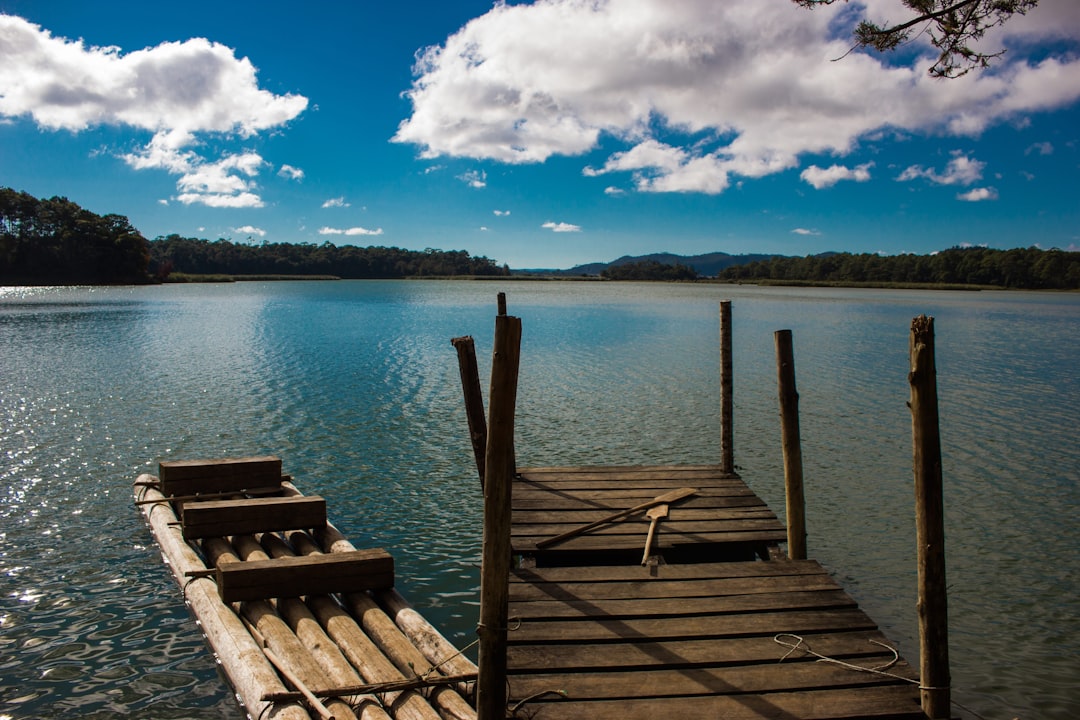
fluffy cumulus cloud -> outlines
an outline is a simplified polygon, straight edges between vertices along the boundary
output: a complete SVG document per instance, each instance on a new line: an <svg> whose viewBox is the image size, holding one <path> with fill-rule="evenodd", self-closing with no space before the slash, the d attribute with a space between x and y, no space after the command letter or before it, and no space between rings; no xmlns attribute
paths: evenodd
<svg viewBox="0 0 1080 720"><path fill-rule="evenodd" d="M882 129L975 136L991 125L1026 113L1060 107L1080 98L1080 55L1066 53L1027 60L1022 52L1006 54L990 72L973 72L958 80L938 82L926 73L933 57L929 51L905 65L898 57L853 53L838 62L830 62L849 52L851 27L862 18L901 20L895 0L871 0L803 11L787 0L540 0L529 5L498 4L419 56L414 84L408 94L414 110L399 126L394 140L419 146L422 157L463 157L511 163L539 163L554 155L579 156L616 143L619 147L584 169L586 176L628 174L638 191L719 193L745 178L756 178L798 167L804 154L843 156ZM1073 0L1043 0L1037 10L987 35L986 43L1028 42L1055 37L1074 47L1080 36L1080 5ZM812 170L805 180L816 187L868 175L868 165L850 169L839 166Z"/></svg>
<svg viewBox="0 0 1080 720"><path fill-rule="evenodd" d="M264 237L267 233L265 230L251 225L247 225L235 228L234 229L234 233L242 235Z"/></svg>
<svg viewBox="0 0 1080 720"><path fill-rule="evenodd" d="M580 226L563 222L555 222L549 221L542 224L542 228L550 230L557 233L579 232L583 229Z"/></svg>
<svg viewBox="0 0 1080 720"><path fill-rule="evenodd" d="M246 58L237 58L232 48L204 39L170 42L125 54L117 47L87 47L83 42L53 36L49 31L16 16L0 15L0 118L28 117L43 129L79 132L100 125L128 126L153 135L142 149L121 156L135 169L158 168L180 176L177 185L179 202L225 207L255 207L263 205L253 180L265 163L256 153L242 151L213 158L201 157L202 135L250 137L291 121L307 108L307 98L295 94L277 95L259 88L254 65ZM284 173L300 171L282 166Z"/></svg>
<svg viewBox="0 0 1080 720"><path fill-rule="evenodd" d="M944 170L940 173L932 168L925 168L919 165L911 166L905 169L897 179L902 182L922 178L940 185L971 185L981 179L985 163L971 158L961 152L956 151Z"/></svg>
<svg viewBox="0 0 1080 720"><path fill-rule="evenodd" d="M323 209L332 208L346 208L351 206L351 203L345 201L344 197L330 198L323 202L321 206Z"/></svg>
<svg viewBox="0 0 1080 720"><path fill-rule="evenodd" d="M362 227L353 227L344 229L328 227L324 226L317 231L321 235L363 236L378 236L383 234L383 228L369 229Z"/></svg>
<svg viewBox="0 0 1080 720"><path fill-rule="evenodd" d="M985 188L974 188L968 192L962 193L957 195L957 199L969 202L977 202L991 200L996 200L998 196L997 190L989 186Z"/></svg>
<svg viewBox="0 0 1080 720"><path fill-rule="evenodd" d="M817 189L830 187L843 180L850 180L858 182L866 182L871 178L870 171L874 164L870 162L851 168L836 164L824 169L812 164L800 174L801 179Z"/></svg>

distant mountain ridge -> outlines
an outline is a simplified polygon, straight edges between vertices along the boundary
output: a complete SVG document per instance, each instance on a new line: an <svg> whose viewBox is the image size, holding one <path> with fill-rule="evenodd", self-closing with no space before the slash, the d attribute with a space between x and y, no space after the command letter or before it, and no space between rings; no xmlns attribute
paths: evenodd
<svg viewBox="0 0 1080 720"><path fill-rule="evenodd" d="M639 256L623 256L608 263L598 262L580 265L564 270L543 271L527 270L523 272L544 272L555 275L566 276L599 275L607 268L635 262L653 261L663 264L681 264L691 267L701 275L709 277L715 276L728 267L779 257L777 254L747 254L733 255L722 252L714 252L705 254L686 256L669 253L656 253Z"/></svg>

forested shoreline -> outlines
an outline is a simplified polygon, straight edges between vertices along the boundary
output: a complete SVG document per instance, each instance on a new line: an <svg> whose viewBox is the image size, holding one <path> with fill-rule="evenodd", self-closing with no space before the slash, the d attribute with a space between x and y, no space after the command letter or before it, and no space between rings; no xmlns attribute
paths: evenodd
<svg viewBox="0 0 1080 720"><path fill-rule="evenodd" d="M43 199L8 188L0 188L0 285L73 284L140 284L181 279L252 277L333 277L351 279L378 279L469 276L508 277L511 269L482 256L474 257L467 252L430 249L415 251L392 247L291 243L237 243L224 239L212 241L173 234L148 241L122 214L97 215L62 197ZM978 247L956 247L928 255L895 255L828 253L799 257L777 256L725 268L714 280L747 283L821 283L839 285L968 286L1025 289L1080 290L1080 252L1032 247L1001 250ZM703 278L691 264L644 261L612 263L599 274L603 280L695 281Z"/></svg>
<svg viewBox="0 0 1080 720"><path fill-rule="evenodd" d="M168 281L173 274L190 276L321 276L354 279L372 279L443 276L507 276L510 270L485 257L475 257L464 251L423 250L415 251L391 247L368 247L281 243L245 244L223 239L214 241L171 235L148 241L124 216L112 214L99 216L62 197L43 199L8 188L0 188L0 285L85 284L140 284Z"/></svg>

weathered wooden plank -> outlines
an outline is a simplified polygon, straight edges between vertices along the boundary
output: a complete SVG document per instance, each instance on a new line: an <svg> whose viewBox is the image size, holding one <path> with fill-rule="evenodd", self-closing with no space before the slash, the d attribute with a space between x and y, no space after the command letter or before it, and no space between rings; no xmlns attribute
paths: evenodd
<svg viewBox="0 0 1080 720"><path fill-rule="evenodd" d="M665 518L660 523L660 532L677 535L698 534L707 534L713 532L745 532L786 529L776 518L734 518L693 521ZM601 526L587 532L591 536L608 536L629 535L640 538L648 529L649 521L644 519L634 519L615 522ZM514 537L550 537L577 525L570 523L556 524L526 524L514 525Z"/></svg>
<svg viewBox="0 0 1080 720"><path fill-rule="evenodd" d="M236 491L248 489L281 487L281 459L274 456L261 456L212 460L195 460L163 461L159 463L159 477L162 493L167 496L203 493Z"/></svg>
<svg viewBox="0 0 1080 720"><path fill-rule="evenodd" d="M755 519L760 518L776 519L775 513L762 503L758 505L726 508L695 508L679 507L675 509L669 509L669 515L663 522L672 522ZM583 510L515 510L512 514L512 522L517 526L557 524L566 525L586 524L602 518L611 513L601 510L587 509ZM645 522L644 513L628 517L623 522Z"/></svg>
<svg viewBox="0 0 1080 720"><path fill-rule="evenodd" d="M599 670L700 666L743 665L768 662L778 663L791 652L789 647L778 643L770 636L726 638L722 640L710 639L671 640L662 642L637 641L596 644L571 643L552 645L512 645L508 651L508 663L514 674L533 672L584 672ZM884 649L870 641L885 642L884 636L877 630L828 633L804 636L813 650L829 657L846 659L882 655ZM799 659L803 654L797 651L790 656ZM870 666L885 664L879 661Z"/></svg>
<svg viewBox="0 0 1080 720"><path fill-rule="evenodd" d="M587 511L607 511L607 514L628 508L662 493L655 495L648 493L632 498L582 498L569 494L547 493L535 493L528 496L514 496L513 501L513 510L562 511L566 510ZM750 507L766 507L763 501L746 488L723 495L715 494L690 497L680 501L676 507L680 509L700 509Z"/></svg>
<svg viewBox="0 0 1080 720"><path fill-rule="evenodd" d="M613 478L646 479L664 479L673 477L710 479L715 478L724 479L739 478L738 473L725 473L719 465L677 465L671 466L653 465L651 466L582 466L519 468L519 474L525 479L552 481L569 481L573 482L584 481L609 480Z"/></svg>
<svg viewBox="0 0 1080 720"><path fill-rule="evenodd" d="M183 538L194 539L297 529L322 528L326 523L326 503L324 498L317 496L281 497L184 503L181 517Z"/></svg>
<svg viewBox="0 0 1080 720"><path fill-rule="evenodd" d="M809 592L768 593L714 598L695 598L591 601L587 600L512 602L510 614L523 620L549 618L582 618L601 615L608 618L716 614L847 607L855 607L855 602L843 591L813 591Z"/></svg>
<svg viewBox="0 0 1080 720"><path fill-rule="evenodd" d="M622 502L622 507L616 505L615 509L627 509L677 488L651 485L643 488L628 487L607 489L583 488L563 491L539 487L534 488L514 486L514 495L523 500L542 498L558 498L582 501L595 501L601 503ZM694 498L726 497L752 495L752 491L740 482L724 486L702 487L691 485L696 491L695 495L677 501L679 507L690 504Z"/></svg>
<svg viewBox="0 0 1080 720"><path fill-rule="evenodd" d="M516 478L514 482L515 492L543 491L548 492L575 492L587 490L598 490L607 492L621 490L647 493L653 490L657 490L656 494L686 486L704 489L719 489L748 486L739 478L715 478L677 477L657 478L630 479L614 477L607 480L585 480L577 481Z"/></svg>
<svg viewBox="0 0 1080 720"><path fill-rule="evenodd" d="M655 641L686 638L699 639L762 635L773 636L780 633L803 635L833 631L876 630L876 624L859 608L849 607L824 610L800 610L743 614L583 620L579 619L535 621L515 623L515 630L509 634L509 641L513 644L612 642L617 640L632 641L646 640Z"/></svg>
<svg viewBox="0 0 1080 720"><path fill-rule="evenodd" d="M625 672L612 672L515 674L510 677L511 703L555 687L564 689L573 700L587 700L625 698L640 698L694 696L717 694L805 691L873 685L896 685L904 681L826 663L788 660L782 663L694 668L670 668ZM893 659L891 654L852 658L844 661L862 667L873 668L887 665ZM901 661L889 669L890 673L914 680L917 673L905 662Z"/></svg>
<svg viewBox="0 0 1080 720"><path fill-rule="evenodd" d="M654 579L632 582L617 583L603 582L596 583L580 582L566 584L558 583L523 583L510 585L510 599L515 602L558 599L565 600L586 600L711 597L788 592L799 592L842 589L833 579L823 574L749 578L735 578L708 580L668 580Z"/></svg>
<svg viewBox="0 0 1080 720"><path fill-rule="evenodd" d="M224 564L217 568L218 590L223 602L322 594L357 592L390 588L394 582L393 557L382 549L366 549L347 552Z"/></svg>
<svg viewBox="0 0 1080 720"><path fill-rule="evenodd" d="M772 562L725 562L663 565L653 568L647 568L637 565L592 567L586 568L570 567L518 568L511 573L510 582L545 582L568 583L577 581L592 582L604 581L609 582L635 581L658 578L669 579L705 579L778 576L812 574L828 574L824 567L814 560L786 561Z"/></svg>
<svg viewBox="0 0 1080 720"><path fill-rule="evenodd" d="M781 542L786 539L786 530L778 529L760 531L700 533L677 535L666 532L655 540L654 547L662 550L684 545L745 543L750 544L763 544ZM640 550L644 541L644 532L639 538L629 535L584 535L567 540L550 549L561 552L584 551L621 550L636 548ZM513 536L513 552L525 554L536 552L536 543L548 536Z"/></svg>
<svg viewBox="0 0 1080 720"><path fill-rule="evenodd" d="M891 720L926 720L909 686L887 686L811 691L681 697L677 698L636 698L630 703L623 699L592 701L559 700L530 702L522 710L535 720L629 720L633 718L677 718L681 720L756 720L769 719L798 720L804 718L818 720L832 720L862 718L881 718Z"/></svg>

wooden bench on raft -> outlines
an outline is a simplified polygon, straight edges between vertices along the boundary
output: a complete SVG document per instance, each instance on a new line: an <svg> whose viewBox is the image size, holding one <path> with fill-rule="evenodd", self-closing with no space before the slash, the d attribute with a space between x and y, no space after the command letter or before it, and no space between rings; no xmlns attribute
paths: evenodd
<svg viewBox="0 0 1080 720"><path fill-rule="evenodd" d="M159 473L162 494L178 500L182 537L188 541L209 538L295 530L322 530L327 524L326 502L323 497L297 495L202 500L199 495L215 498L231 494L273 495L283 493L281 462L276 456L216 460L166 461L160 462ZM394 565L392 556L383 549L365 549L329 554L319 554L223 564L214 570L220 597L224 603L261 599L389 589L394 586Z"/></svg>

